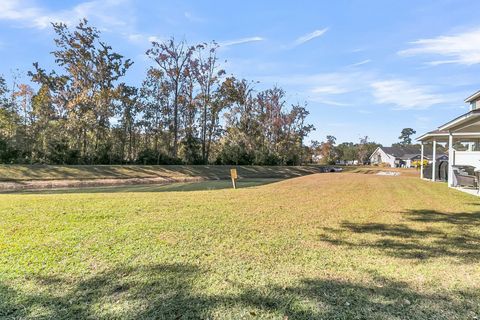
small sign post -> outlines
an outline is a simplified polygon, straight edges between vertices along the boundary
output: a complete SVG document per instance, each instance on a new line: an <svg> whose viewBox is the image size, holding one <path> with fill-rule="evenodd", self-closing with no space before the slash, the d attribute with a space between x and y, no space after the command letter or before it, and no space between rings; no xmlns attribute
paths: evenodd
<svg viewBox="0 0 480 320"><path fill-rule="evenodd" d="M238 179L237 170L234 168L230 169L231 178L233 187L235 190L236 188L236 180Z"/></svg>

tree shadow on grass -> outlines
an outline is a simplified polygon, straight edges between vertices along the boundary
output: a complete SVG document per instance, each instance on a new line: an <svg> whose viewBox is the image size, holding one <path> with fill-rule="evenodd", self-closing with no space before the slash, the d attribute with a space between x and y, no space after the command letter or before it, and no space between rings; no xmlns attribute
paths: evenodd
<svg viewBox="0 0 480 320"><path fill-rule="evenodd" d="M203 314L210 306L209 302L193 294L191 289L192 283L199 273L197 268L187 265L172 264L166 265L143 266L136 268L119 268L99 274L85 280L75 281L60 278L39 276L34 277L34 281L45 290L40 293L21 293L5 286L0 286L0 318L37 318L60 319L135 318L142 319L146 318L157 319L176 319L182 317L193 319L202 318Z"/></svg>
<svg viewBox="0 0 480 320"><path fill-rule="evenodd" d="M432 210L409 210L404 213L410 222L405 224L359 223L344 222L337 228L325 228L326 234L321 237L322 241L341 246L378 249L387 254L396 257L409 259L424 260L433 258L450 257L462 263L480 263L480 212L470 213L445 213Z"/></svg>
<svg viewBox="0 0 480 320"><path fill-rule="evenodd" d="M375 276L369 283L359 283L333 279L300 279L295 286L281 286L249 287L243 284L231 283L237 293L225 293L219 292L208 294L208 287L201 288L201 284L208 278L208 272L191 265L174 264L170 265L161 264L148 266L119 268L85 279L69 280L60 278L39 276L32 278L42 289L35 292L25 290L19 291L0 283L0 318L5 319L31 318L42 319L161 319L236 319L240 318L259 319L431 319L472 318L478 310L478 292L457 292L444 295L424 295L416 292L403 283Z"/></svg>

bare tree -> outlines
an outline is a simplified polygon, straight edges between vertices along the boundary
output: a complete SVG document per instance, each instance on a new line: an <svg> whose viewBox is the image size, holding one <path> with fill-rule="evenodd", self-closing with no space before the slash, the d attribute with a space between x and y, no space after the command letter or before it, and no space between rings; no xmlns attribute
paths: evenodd
<svg viewBox="0 0 480 320"><path fill-rule="evenodd" d="M179 113L181 98L182 87L186 85L186 81L185 80L187 76L186 71L195 48L187 45L185 41L175 42L174 37L169 40L164 42L152 42L152 47L146 53L156 64L156 66L168 80L169 87L172 93L172 97L169 103L173 110L173 122L172 126L173 132L173 142L172 155L175 159L178 155L179 129Z"/></svg>

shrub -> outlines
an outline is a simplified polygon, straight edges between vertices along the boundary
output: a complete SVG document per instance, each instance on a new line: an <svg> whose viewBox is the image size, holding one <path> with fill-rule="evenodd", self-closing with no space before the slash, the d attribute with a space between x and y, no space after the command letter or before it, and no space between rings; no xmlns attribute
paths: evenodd
<svg viewBox="0 0 480 320"><path fill-rule="evenodd" d="M412 161L412 166L416 168L420 168L421 166L421 160L414 160L416 161ZM428 165L428 163L429 165L428 160L423 160L423 163L424 167Z"/></svg>

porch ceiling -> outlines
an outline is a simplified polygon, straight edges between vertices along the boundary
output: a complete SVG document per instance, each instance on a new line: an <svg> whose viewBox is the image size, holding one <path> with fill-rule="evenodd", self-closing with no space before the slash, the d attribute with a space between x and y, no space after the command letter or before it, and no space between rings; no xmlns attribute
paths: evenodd
<svg viewBox="0 0 480 320"><path fill-rule="evenodd" d="M448 142L449 133L448 131L444 131L434 130L436 131L429 132L417 138L416 140L425 143L431 142L435 140L438 142Z"/></svg>
<svg viewBox="0 0 480 320"><path fill-rule="evenodd" d="M456 141L461 140L476 139L480 139L480 118L479 109L477 109L466 114L460 117L441 127L437 130L432 131L425 134L417 138L416 140L425 143L431 142L435 140L440 143L444 142L448 142L450 132Z"/></svg>
<svg viewBox="0 0 480 320"><path fill-rule="evenodd" d="M454 142L461 141L470 142L474 139L480 139L480 132L474 132L470 133L452 133L453 137ZM438 143L448 143L449 136L447 133L446 135L424 136L426 137L422 136L416 140L423 142L424 143L430 143L434 141L434 140Z"/></svg>

